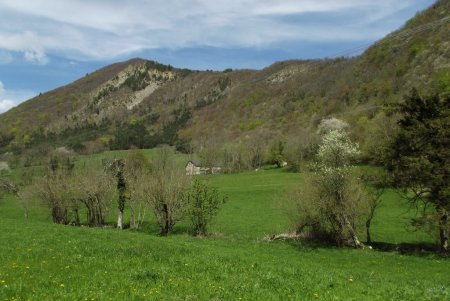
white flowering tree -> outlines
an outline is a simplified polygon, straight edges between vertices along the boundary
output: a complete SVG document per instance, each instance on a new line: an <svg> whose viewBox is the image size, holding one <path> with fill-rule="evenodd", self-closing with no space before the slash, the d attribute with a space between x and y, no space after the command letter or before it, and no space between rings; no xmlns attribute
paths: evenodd
<svg viewBox="0 0 450 301"><path fill-rule="evenodd" d="M297 231L304 231L309 228L313 235L330 238L336 241L337 245L352 245L356 247L363 247L356 234L356 228L361 218L365 215L367 206L364 204L363 189L352 175L352 160L359 154L358 145L352 142L343 130L332 130L323 136L317 155L317 160L313 168L314 172L302 191L296 194L296 206L298 213Z"/></svg>

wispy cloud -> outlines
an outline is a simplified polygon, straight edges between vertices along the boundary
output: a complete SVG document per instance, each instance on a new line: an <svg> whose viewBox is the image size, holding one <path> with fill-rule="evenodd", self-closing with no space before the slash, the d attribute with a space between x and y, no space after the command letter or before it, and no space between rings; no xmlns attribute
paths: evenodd
<svg viewBox="0 0 450 301"><path fill-rule="evenodd" d="M0 81L0 114L5 112L9 110L25 100L29 99L36 95L34 92L26 90L13 90L5 89L3 82Z"/></svg>
<svg viewBox="0 0 450 301"><path fill-rule="evenodd" d="M11 51L22 52L25 60L43 65L48 62L48 53L73 59L85 60L108 59L147 49L178 49L188 47L265 47L278 43L298 43L311 41L376 40L393 29L391 24L379 21L406 8L423 4L424 0L407 0L402 1L382 0L325 0L321 1L311 0L235 0L221 1L199 0L184 1L170 0L106 1L98 0L84 1L80 0L62 1L41 0L27 1L0 0L0 17L2 21L0 28L0 49ZM315 22L308 14L315 14L331 21L322 23ZM425 0L430 3L434 0Z"/></svg>
<svg viewBox="0 0 450 301"><path fill-rule="evenodd" d="M44 51L44 47L42 44L41 38L36 34L30 31L23 31L25 32L13 33L6 33L0 32L0 49L3 49L13 51L23 52L24 59L30 62L38 64L45 64L49 61Z"/></svg>
<svg viewBox="0 0 450 301"><path fill-rule="evenodd" d="M2 99L2 97L4 93L4 87L2 82L0 80L0 114L8 110L13 107L14 107L15 103L12 100Z"/></svg>
<svg viewBox="0 0 450 301"><path fill-rule="evenodd" d="M9 110L15 106L16 104L15 105L14 101L6 99L2 100L0 98L0 114L5 112Z"/></svg>

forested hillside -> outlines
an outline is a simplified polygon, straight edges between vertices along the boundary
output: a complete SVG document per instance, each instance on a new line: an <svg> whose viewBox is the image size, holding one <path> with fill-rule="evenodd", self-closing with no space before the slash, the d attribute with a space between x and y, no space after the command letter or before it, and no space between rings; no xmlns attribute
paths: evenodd
<svg viewBox="0 0 450 301"><path fill-rule="evenodd" d="M348 122L353 133L369 157L373 156L373 136L378 127L390 124L383 108L386 104L402 102L403 96L415 87L423 94L450 92L450 1L437 1L434 5L407 22L404 27L377 42L357 57L342 57L319 60L277 62L262 70L198 71L174 68L151 61L136 59L112 65L89 74L71 84L37 96L0 116L0 152L43 152L50 146L66 146L78 152L95 152L107 149L149 148L161 144L176 145L179 150L186 152L211 144L222 146L227 143L252 143L257 140L266 145L281 140L286 142L304 139L305 133L313 133L322 119L335 116Z"/></svg>

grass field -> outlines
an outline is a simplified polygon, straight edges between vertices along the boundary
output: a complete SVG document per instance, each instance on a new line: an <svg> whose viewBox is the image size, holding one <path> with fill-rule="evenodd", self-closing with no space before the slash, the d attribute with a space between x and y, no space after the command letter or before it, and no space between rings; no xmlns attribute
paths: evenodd
<svg viewBox="0 0 450 301"><path fill-rule="evenodd" d="M175 233L167 237L159 237L157 228L150 216L142 231L103 229L54 225L44 208L37 206L30 207L30 218L25 220L20 206L11 195L0 201L0 300L450 300L450 260L432 254L404 255L398 253L305 245L297 242L280 241L268 243L261 240L265 235L287 231L288 222L276 205L280 195L291 187L302 184L302 175L274 169L255 172L214 176L209 181L229 197L212 228L213 236L206 238L195 238L187 234L187 222L181 222L175 226ZM424 233L408 231L406 226L412 213L393 191L386 191L384 201L373 223L373 239L379 242L392 243L431 242L431 237ZM105 154L80 159L78 164L95 161L100 162ZM115 210L109 220L114 221Z"/></svg>

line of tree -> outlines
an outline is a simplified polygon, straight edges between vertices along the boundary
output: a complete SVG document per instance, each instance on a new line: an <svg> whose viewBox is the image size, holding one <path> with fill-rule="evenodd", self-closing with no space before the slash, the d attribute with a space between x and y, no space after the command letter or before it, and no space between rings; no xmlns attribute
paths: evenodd
<svg viewBox="0 0 450 301"><path fill-rule="evenodd" d="M162 147L157 149L153 162L149 161L145 155L139 150L131 150L127 157L108 160L103 161L103 169L90 166L76 167L72 157L60 155L52 157L43 176L33 178L28 184L21 187L18 197L22 202L26 203L36 199L49 209L53 222L61 224L81 225L84 219L89 226L96 227L106 226L106 219L115 206L118 211L117 228L124 229L124 212L127 207L130 211L130 228L139 229L142 225L148 211L152 211L160 230L160 235L167 235L171 233L176 223L185 218L191 221L193 235L206 235L210 225L225 199L219 195L217 189L210 187L207 183L197 179L192 183L191 179L175 161L173 147ZM12 183L1 180L0 186L16 188ZM87 215L83 220L82 214Z"/></svg>

